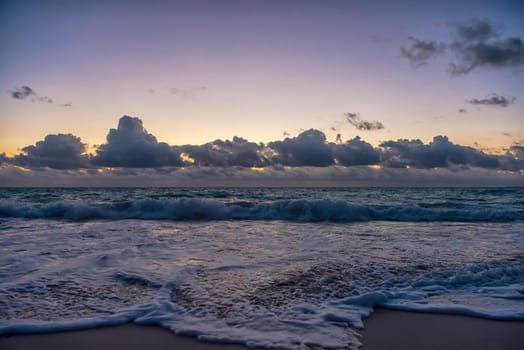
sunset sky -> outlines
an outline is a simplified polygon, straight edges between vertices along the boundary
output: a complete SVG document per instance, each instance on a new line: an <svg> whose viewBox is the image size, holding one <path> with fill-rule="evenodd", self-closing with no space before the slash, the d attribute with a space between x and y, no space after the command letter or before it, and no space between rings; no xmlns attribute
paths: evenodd
<svg viewBox="0 0 524 350"><path fill-rule="evenodd" d="M476 172L486 179L511 178L510 184L523 184L524 126L524 1L374 1L285 1L49 1L37 1L0 1L0 155L0 178L5 185L45 185L51 175L71 179L57 184L75 185L74 175L95 185L106 168L137 169L159 174L164 166L178 168L196 164L208 168L240 165L242 176L261 176L256 168L287 166L275 178L303 166L317 166L321 164L284 160L284 149L275 143L312 129L322 133L334 156L320 166L328 166L319 177L328 183L334 174L347 171L334 146L358 137L377 150L377 160L355 164L370 167L420 171L447 171L445 178L458 172L452 165L461 165L463 178ZM141 119L145 135L152 135L183 160L164 163L111 163L103 153L109 149L106 138L111 128L115 129L124 114ZM424 145L435 144L434 136L446 136L452 145L460 145L465 153L475 150L485 155L498 154L497 166L471 161L449 159L425 167L410 158L388 142L419 139ZM86 146L75 155L88 157L73 166L58 166L52 161L31 163L32 151L24 148L55 134L73 134ZM266 160L246 163L199 161L197 149L180 146L202 145L215 140L233 140L234 136L263 145L256 153ZM125 175L130 184L139 184L140 174ZM31 176L18 183L14 177ZM114 184L105 178L100 184Z"/></svg>

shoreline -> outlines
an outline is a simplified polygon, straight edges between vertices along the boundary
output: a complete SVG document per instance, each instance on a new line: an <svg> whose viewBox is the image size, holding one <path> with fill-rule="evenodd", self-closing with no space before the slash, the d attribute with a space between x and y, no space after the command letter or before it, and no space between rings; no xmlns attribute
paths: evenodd
<svg viewBox="0 0 524 350"><path fill-rule="evenodd" d="M419 350L423 349L440 350L515 350L520 349L524 341L524 321L498 321L458 315L439 314L377 309L364 322L365 328L356 331L361 334L360 340L363 345L360 349L365 350L393 349L404 350ZM0 335L0 350L20 350L24 349L41 350L73 349L78 350L105 350L122 348L128 350L142 349L161 350L173 349L218 350L245 350L249 348L244 345L201 342L192 337L175 335L167 329L157 326L150 326L132 324L50 333L7 335Z"/></svg>

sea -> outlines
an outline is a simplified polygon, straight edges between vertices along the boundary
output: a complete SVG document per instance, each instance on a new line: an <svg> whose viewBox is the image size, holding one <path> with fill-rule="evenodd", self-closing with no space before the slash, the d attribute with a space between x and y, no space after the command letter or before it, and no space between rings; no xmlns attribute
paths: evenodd
<svg viewBox="0 0 524 350"><path fill-rule="evenodd" d="M39 333L132 323L165 327L177 334L194 336L203 341L247 344L251 347L291 349L357 349L360 345L358 332L375 308L464 315L497 320L524 320L524 188L16 188L0 189L0 334Z"/></svg>

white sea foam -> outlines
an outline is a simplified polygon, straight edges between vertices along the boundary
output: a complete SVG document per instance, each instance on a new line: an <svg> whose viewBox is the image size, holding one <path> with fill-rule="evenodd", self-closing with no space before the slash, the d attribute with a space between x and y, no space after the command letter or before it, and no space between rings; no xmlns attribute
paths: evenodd
<svg viewBox="0 0 524 350"><path fill-rule="evenodd" d="M303 199L268 201L259 202L255 201L231 202L214 199L189 198L169 199L159 199L145 198L129 202L107 203L94 203L90 201L66 201L62 200L50 203L21 203L8 200L0 200L0 218L21 218L64 219L74 221L81 221L102 219L108 220L136 219L190 221L195 220L286 220L304 222L337 221L344 222L375 221L379 220L408 222L413 221L490 222L510 222L524 219L524 209L510 205L472 205L458 206L450 204L431 206L409 203L362 204L345 200L323 199L311 200Z"/></svg>
<svg viewBox="0 0 524 350"><path fill-rule="evenodd" d="M359 341L351 327L363 327L362 321L376 306L425 312L444 312L507 320L524 320L524 223L467 223L411 222L310 223L267 220L170 221L148 220L106 220L74 222L51 220L8 218L0 222L2 254L0 258L0 333L45 332L132 322L161 325L179 334L193 335L203 340L240 343L257 346L303 349L314 345L329 348L358 347Z"/></svg>

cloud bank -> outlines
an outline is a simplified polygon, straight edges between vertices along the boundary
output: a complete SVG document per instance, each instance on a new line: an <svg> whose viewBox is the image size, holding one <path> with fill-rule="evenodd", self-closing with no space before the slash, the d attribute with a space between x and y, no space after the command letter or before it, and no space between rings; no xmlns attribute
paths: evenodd
<svg viewBox="0 0 524 350"><path fill-rule="evenodd" d="M524 148L519 145L511 146L504 155L487 154L477 149L452 143L446 136L437 136L427 144L419 140L388 140L375 147L358 137L344 141L340 138L335 142L328 142L324 133L314 129L303 131L299 135L267 143L256 143L237 136L230 140L217 140L201 145L171 145L159 141L145 129L141 119L124 115L119 121L116 129L110 129L105 144L99 145L94 154L88 154L86 146L79 137L69 134L47 135L44 139L22 149L21 153L12 157L0 153L0 177L5 185L36 185L43 181L53 184L100 185L118 185L117 179L123 181L119 185L147 185L154 179L156 185L254 185L347 185L352 184L369 185L403 185L408 177L413 179L413 184L428 185L456 176L463 180L465 175L482 174L483 183L504 179L513 185L524 181Z"/></svg>

